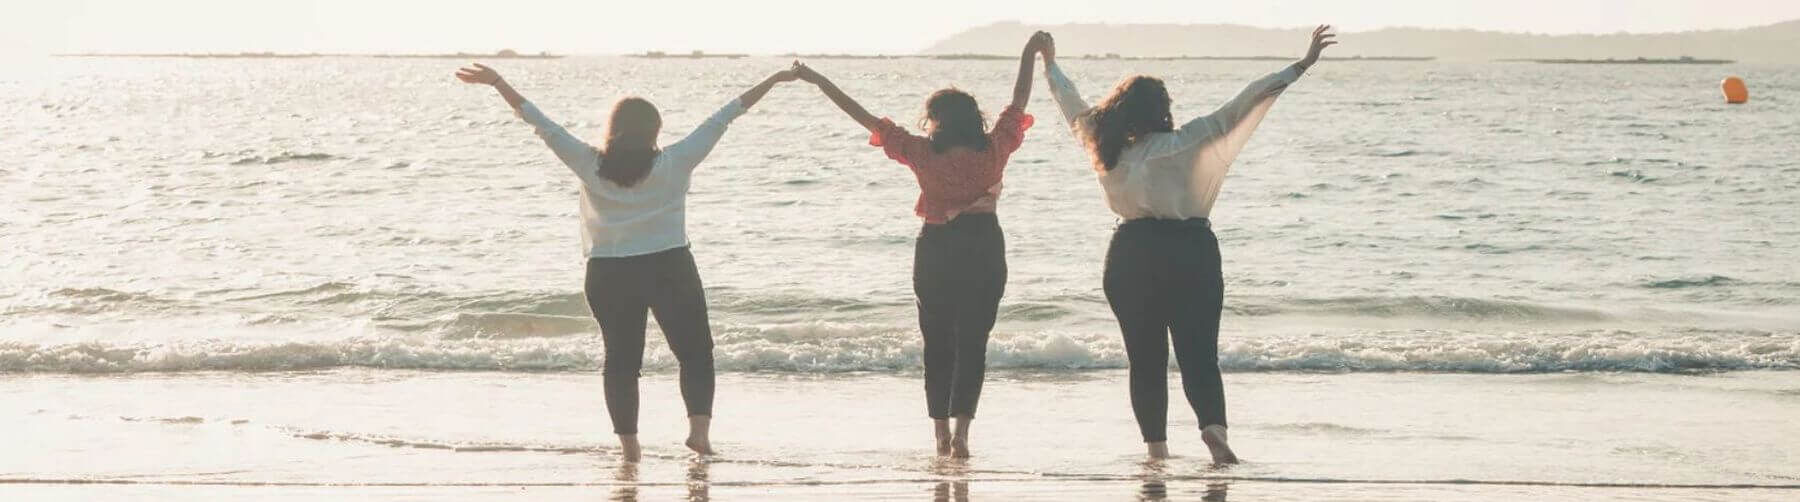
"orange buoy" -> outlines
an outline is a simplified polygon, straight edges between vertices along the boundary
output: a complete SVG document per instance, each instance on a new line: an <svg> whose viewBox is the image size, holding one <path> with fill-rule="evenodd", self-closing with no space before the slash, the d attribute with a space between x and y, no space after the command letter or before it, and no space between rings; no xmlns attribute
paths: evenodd
<svg viewBox="0 0 1800 502"><path fill-rule="evenodd" d="M1748 101L1749 95L1745 81L1739 77L1735 76L1731 76L1724 79L1721 85L1724 96L1728 104L1743 104Z"/></svg>

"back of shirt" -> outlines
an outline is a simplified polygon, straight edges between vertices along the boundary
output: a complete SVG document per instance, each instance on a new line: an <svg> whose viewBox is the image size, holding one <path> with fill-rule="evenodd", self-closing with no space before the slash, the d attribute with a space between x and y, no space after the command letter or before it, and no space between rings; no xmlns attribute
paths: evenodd
<svg viewBox="0 0 1800 502"><path fill-rule="evenodd" d="M681 140L662 149L644 179L627 187L599 177L600 152L571 134L528 102L520 106L519 116L530 124L556 155L580 179L582 231L584 249L589 257L619 257L643 255L689 245L685 230L685 197L691 183L692 172L718 142L731 121L744 113L745 109L738 100L734 99Z"/></svg>
<svg viewBox="0 0 1800 502"><path fill-rule="evenodd" d="M942 153L933 149L930 139L913 134L884 118L870 136L870 144L881 148L888 157L907 166L913 171L922 191L915 207L915 213L927 223L945 223L963 213L995 212L1002 185L1003 172L1010 156L1022 145L1024 133L1035 120L1021 108L1009 106L999 117L987 137L990 145L984 150L953 149Z"/></svg>
<svg viewBox="0 0 1800 502"><path fill-rule="evenodd" d="M1212 113L1193 119L1174 131L1149 135L1126 147L1112 169L1101 169L1098 176L1111 209L1124 219L1148 218L1181 219L1209 217L1228 169L1281 92L1301 75L1300 66L1294 65L1255 80L1236 96ZM1054 97L1079 140L1090 125L1089 108L1072 83L1054 63L1046 66Z"/></svg>

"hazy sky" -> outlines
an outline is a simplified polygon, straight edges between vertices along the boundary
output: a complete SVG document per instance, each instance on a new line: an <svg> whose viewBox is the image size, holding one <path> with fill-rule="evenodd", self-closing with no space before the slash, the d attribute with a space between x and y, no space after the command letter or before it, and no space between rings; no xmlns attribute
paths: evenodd
<svg viewBox="0 0 1800 502"><path fill-rule="evenodd" d="M0 7L0 56L92 51L159 52L266 50L290 52L489 51L504 47L565 53L615 53L659 49L775 53L791 51L908 53L967 27L1011 20L1033 23L1114 22L1228 23L1283 27L1332 22L1351 32L1390 26L1450 27L1551 33L1635 31L1646 32L1745 27L1800 18L1800 0L1287 0L1040 0L1018 1L956 0L629 0L550 1L546 0L83 0L27 1Z"/></svg>

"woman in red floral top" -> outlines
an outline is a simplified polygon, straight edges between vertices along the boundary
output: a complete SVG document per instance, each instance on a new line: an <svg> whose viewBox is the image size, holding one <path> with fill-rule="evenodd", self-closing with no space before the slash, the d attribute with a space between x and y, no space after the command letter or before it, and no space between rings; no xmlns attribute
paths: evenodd
<svg viewBox="0 0 1800 502"><path fill-rule="evenodd" d="M1007 160L1022 144L1024 133L1034 121L1024 110L1030 96L1034 59L1046 44L1047 34L1039 32L1025 45L1012 101L989 131L974 98L961 90L945 89L932 94L926 102L926 116L919 126L928 134L918 136L886 119L878 119L821 75L797 61L793 69L800 79L816 84L836 105L871 132L870 145L882 148L887 156L910 168L922 189L914 212L925 221L916 245L913 279L922 336L928 416L933 419L938 455L967 457L969 429L982 388L987 340L994 325L1007 274L1003 236L995 212ZM948 419L957 418L953 434Z"/></svg>

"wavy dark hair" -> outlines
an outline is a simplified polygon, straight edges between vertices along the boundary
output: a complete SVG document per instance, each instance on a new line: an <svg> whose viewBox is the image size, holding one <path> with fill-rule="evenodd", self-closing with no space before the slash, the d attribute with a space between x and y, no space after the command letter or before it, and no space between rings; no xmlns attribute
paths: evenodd
<svg viewBox="0 0 1800 502"><path fill-rule="evenodd" d="M1112 170L1117 164L1124 149L1149 134L1174 131L1170 108L1171 100L1162 80L1146 76L1132 76L1123 81L1097 106L1088 112L1083 131L1084 141L1095 161L1107 171Z"/></svg>
<svg viewBox="0 0 1800 502"><path fill-rule="evenodd" d="M934 93L926 100L926 114L919 124L921 129L927 131L933 151L937 153L943 153L955 147L964 147L977 151L987 151L990 142L986 130L986 121L974 97L963 91L953 88L947 88Z"/></svg>
<svg viewBox="0 0 1800 502"><path fill-rule="evenodd" d="M646 100L638 97L628 97L618 101L611 114L605 144L599 155L598 174L600 178L608 180L622 186L629 187L641 182L649 173L660 151L655 144L662 124L660 114L656 107Z"/></svg>

